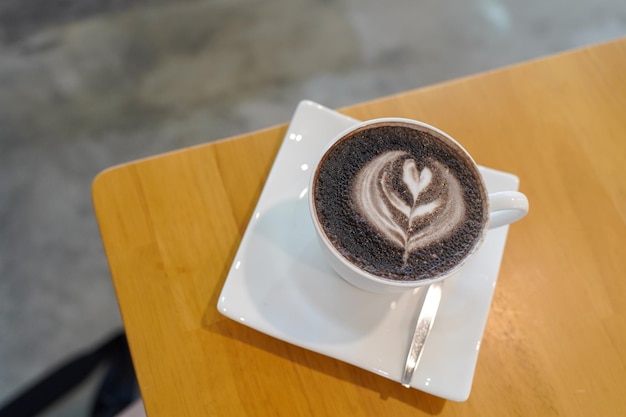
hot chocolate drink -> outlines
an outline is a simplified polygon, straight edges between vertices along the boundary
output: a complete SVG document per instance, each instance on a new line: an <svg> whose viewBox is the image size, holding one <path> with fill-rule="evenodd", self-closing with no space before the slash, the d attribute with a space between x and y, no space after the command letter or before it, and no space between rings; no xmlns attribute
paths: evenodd
<svg viewBox="0 0 626 417"><path fill-rule="evenodd" d="M399 122L387 122L367 126L352 132L335 143L323 156L313 177L313 211L326 237L337 251L354 266L384 279L408 281L431 279L448 273L463 264L481 240L489 217L487 204L488 196L477 168L467 153L455 143L432 130L422 126Z"/></svg>

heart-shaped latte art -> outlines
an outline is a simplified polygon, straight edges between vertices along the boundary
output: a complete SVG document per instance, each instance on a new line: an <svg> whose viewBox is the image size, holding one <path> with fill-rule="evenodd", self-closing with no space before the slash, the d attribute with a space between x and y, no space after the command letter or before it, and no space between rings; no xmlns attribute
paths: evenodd
<svg viewBox="0 0 626 417"><path fill-rule="evenodd" d="M375 158L362 168L357 175L351 191L351 198L362 217L382 236L394 245L404 250L403 261L405 265L413 252L443 239L450 235L465 218L465 205L462 188L458 179L439 161L432 159L422 161L423 168L420 170L417 163L407 151L386 151Z"/></svg>

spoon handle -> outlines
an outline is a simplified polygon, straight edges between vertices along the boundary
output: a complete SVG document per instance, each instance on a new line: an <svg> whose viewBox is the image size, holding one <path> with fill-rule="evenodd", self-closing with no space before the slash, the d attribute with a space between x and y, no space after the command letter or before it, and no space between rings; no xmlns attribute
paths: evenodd
<svg viewBox="0 0 626 417"><path fill-rule="evenodd" d="M402 386L409 388L413 374L417 367L421 358L424 346L427 338L432 328L439 306L442 294L443 282L437 282L429 285L419 314L409 349L404 370L401 381Z"/></svg>

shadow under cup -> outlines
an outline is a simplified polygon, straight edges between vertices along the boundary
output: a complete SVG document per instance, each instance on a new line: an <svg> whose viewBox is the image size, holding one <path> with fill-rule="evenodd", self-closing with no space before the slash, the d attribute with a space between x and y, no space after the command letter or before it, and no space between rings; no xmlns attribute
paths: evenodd
<svg viewBox="0 0 626 417"><path fill-rule="evenodd" d="M447 134L429 125L408 119L384 118L360 123L337 136L324 151L311 178L309 198L312 219L325 257L340 276L357 287L371 292L397 292L437 282L457 273L478 250L488 229L510 223L523 217L528 209L527 198L522 194L514 191L490 195L476 164L464 148Z"/></svg>

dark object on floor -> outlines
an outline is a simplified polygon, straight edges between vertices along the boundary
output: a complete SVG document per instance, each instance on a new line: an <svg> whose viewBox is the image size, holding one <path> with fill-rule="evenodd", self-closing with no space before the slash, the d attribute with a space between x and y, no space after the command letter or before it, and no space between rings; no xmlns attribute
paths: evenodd
<svg viewBox="0 0 626 417"><path fill-rule="evenodd" d="M118 332L92 350L78 355L62 364L11 400L0 410L0 417L26 417L35 416L83 382L100 365L106 365L106 372L94 399L90 413L90 417L111 417L118 414L139 396L137 386L136 378L125 334L124 332Z"/></svg>

